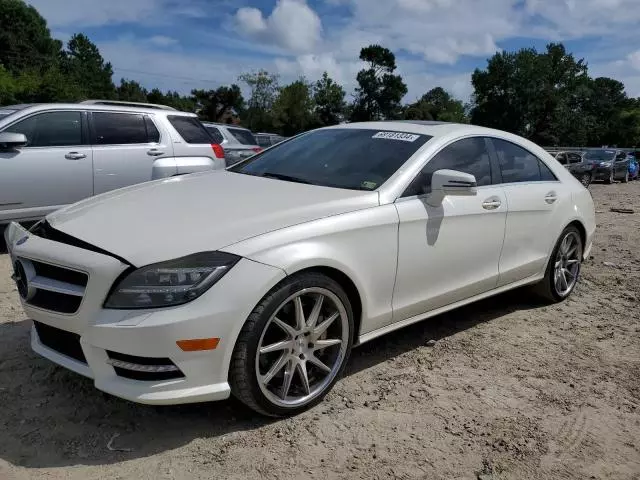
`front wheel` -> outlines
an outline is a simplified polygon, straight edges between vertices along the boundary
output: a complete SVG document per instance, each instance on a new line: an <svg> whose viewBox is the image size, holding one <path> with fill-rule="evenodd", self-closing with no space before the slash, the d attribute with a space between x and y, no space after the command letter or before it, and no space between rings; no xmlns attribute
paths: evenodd
<svg viewBox="0 0 640 480"><path fill-rule="evenodd" d="M588 187L590 184L592 180L592 176L591 173L586 172L581 175L579 180L584 187Z"/></svg>
<svg viewBox="0 0 640 480"><path fill-rule="evenodd" d="M611 170L609 176L605 182L605 183L609 184L613 184L615 179L613 170Z"/></svg>
<svg viewBox="0 0 640 480"><path fill-rule="evenodd" d="M307 272L287 278L268 293L254 309L248 318L240 334L233 353L229 375L232 393L245 404L260 413L277 417L297 414L320 402L331 389L343 371L353 343L354 318L349 298L339 284L327 276L314 272Z"/></svg>
<svg viewBox="0 0 640 480"><path fill-rule="evenodd" d="M579 232L575 226L568 226L562 233L555 246L548 263L544 278L536 287L537 293L546 300L554 303L563 301L573 292L578 280L581 268L583 249L581 237Z"/></svg>

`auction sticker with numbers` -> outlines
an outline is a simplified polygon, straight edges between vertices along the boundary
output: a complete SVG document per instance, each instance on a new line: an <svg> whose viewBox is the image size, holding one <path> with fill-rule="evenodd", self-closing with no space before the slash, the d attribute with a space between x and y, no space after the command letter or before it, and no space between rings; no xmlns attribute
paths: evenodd
<svg viewBox="0 0 640 480"><path fill-rule="evenodd" d="M373 135L372 138L383 139L387 139L403 141L408 142L413 142L419 138L420 138L420 135L399 132L385 131L381 131Z"/></svg>

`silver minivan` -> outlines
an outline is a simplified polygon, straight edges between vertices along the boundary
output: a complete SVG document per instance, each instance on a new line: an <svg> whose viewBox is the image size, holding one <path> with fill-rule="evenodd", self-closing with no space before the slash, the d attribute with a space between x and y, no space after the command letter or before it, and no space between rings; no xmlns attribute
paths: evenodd
<svg viewBox="0 0 640 480"><path fill-rule="evenodd" d="M195 114L180 112L169 107L91 101L77 104L46 104L0 107L0 225L15 221L36 220L61 207L88 197L141 182L199 171L226 168L224 149L214 141Z"/></svg>

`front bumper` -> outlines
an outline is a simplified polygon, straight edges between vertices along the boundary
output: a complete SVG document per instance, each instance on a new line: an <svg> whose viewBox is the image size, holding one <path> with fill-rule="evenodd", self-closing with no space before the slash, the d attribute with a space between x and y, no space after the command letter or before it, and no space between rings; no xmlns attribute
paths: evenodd
<svg viewBox="0 0 640 480"><path fill-rule="evenodd" d="M593 180L608 180L610 177L612 173L612 169L609 167L597 167L593 172Z"/></svg>
<svg viewBox="0 0 640 480"><path fill-rule="evenodd" d="M282 270L249 260L243 259L209 290L196 300L178 307L150 310L110 310L101 308L114 281L130 266L110 256L31 235L17 224L11 224L5 234L12 261L21 258L77 269L87 273L89 277L79 310L71 315L35 307L22 299L23 307L27 315L35 321L78 336L86 363L50 347L41 341L35 328L31 331L31 344L34 351L62 366L92 379L96 388L124 399L147 404L176 404L226 399L231 394L227 376L234 345L243 323L261 297L286 275ZM168 380L136 380L120 376L109 362L109 352L147 358L167 358L178 367L184 377ZM213 350L184 352L176 344L177 340L220 337L219 345Z"/></svg>

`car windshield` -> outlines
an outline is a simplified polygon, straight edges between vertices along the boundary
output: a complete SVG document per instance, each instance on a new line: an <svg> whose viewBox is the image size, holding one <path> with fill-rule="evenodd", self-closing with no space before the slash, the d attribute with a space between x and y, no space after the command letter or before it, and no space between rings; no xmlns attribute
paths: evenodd
<svg viewBox="0 0 640 480"><path fill-rule="evenodd" d="M591 150L586 152L585 157L584 155L585 160L594 161L611 161L615 158L616 152L612 150Z"/></svg>
<svg viewBox="0 0 640 480"><path fill-rule="evenodd" d="M284 142L228 170L244 174L274 178L288 181L355 190L375 190L385 182L422 146L432 137L427 135L409 133L350 128L346 129L337 129L316 130Z"/></svg>
<svg viewBox="0 0 640 480"><path fill-rule="evenodd" d="M248 130L236 128L228 128L228 130L235 138L237 140L242 144L247 145L257 145L257 142L252 133Z"/></svg>

